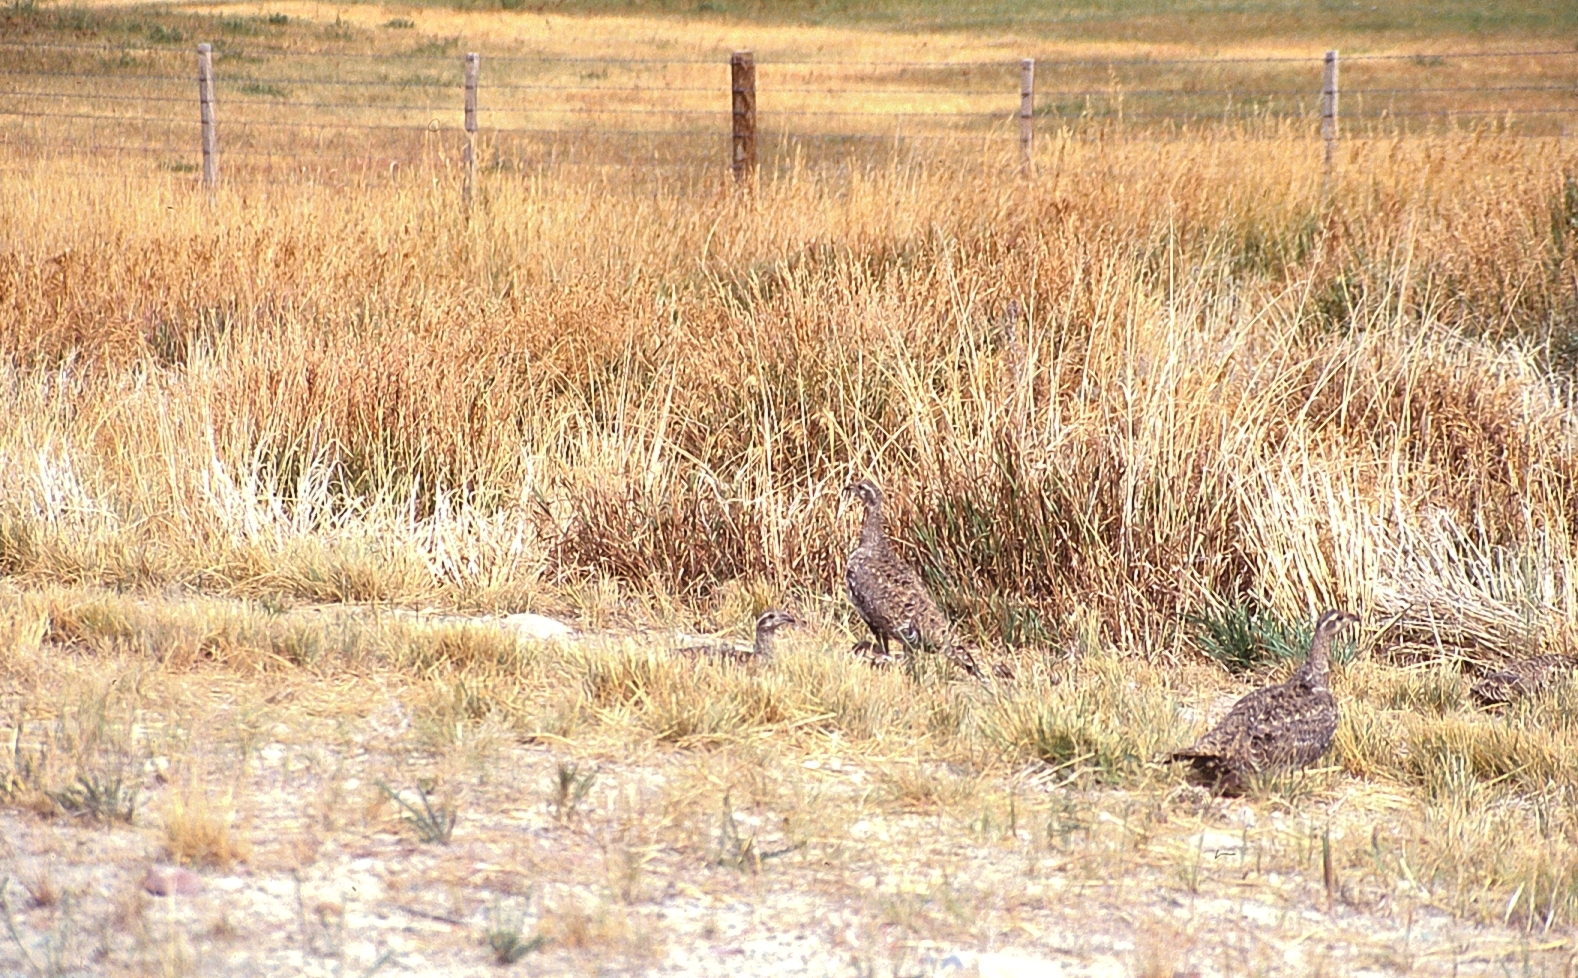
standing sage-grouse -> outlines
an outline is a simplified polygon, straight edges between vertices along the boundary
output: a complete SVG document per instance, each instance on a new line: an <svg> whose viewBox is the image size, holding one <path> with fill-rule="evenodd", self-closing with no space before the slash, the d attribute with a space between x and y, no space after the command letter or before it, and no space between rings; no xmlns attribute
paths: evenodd
<svg viewBox="0 0 1578 978"><path fill-rule="evenodd" d="M1256 690L1240 699L1218 725L1191 747L1172 753L1169 761L1191 761L1195 778L1225 795L1240 794L1255 774L1271 770L1301 768L1319 758L1329 747L1338 723L1338 709L1329 687L1329 649L1340 629L1359 620L1355 615L1340 611L1327 611L1317 619L1308 657L1286 682Z"/></svg>
<svg viewBox="0 0 1578 978"><path fill-rule="evenodd" d="M895 555L882 524L882 493L870 480L859 480L848 485L843 492L858 496L866 506L859 544L847 560L846 580L851 601L875 639L869 658L874 662L893 661L889 649L890 640L897 639L908 654L918 649L941 651L968 674L979 679L982 673L970 653L958 644L947 621L916 573Z"/></svg>
<svg viewBox="0 0 1578 978"><path fill-rule="evenodd" d="M755 625L754 644L750 649L728 646L707 645L684 647L675 650L675 654L742 664L771 662L773 655L773 644L778 630L786 626L801 624L798 619L788 612L772 609L759 616Z"/></svg>
<svg viewBox="0 0 1578 978"><path fill-rule="evenodd" d="M1508 660L1497 670L1485 674L1471 685L1471 695L1477 706L1484 707L1503 706L1532 695L1550 690L1578 667L1578 660L1566 655L1544 655L1523 659Z"/></svg>

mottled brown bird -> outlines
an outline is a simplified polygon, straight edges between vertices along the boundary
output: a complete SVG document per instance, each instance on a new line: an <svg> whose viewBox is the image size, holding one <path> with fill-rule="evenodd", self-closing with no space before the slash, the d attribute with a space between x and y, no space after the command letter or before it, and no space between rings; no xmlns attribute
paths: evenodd
<svg viewBox="0 0 1578 978"><path fill-rule="evenodd" d="M1168 761L1190 761L1195 779L1226 795L1240 794L1256 774L1273 770L1302 768L1317 759L1328 749L1338 724L1339 710L1329 688L1329 652L1332 641L1345 626L1358 622L1357 616L1336 610L1324 612L1316 622L1308 657L1286 682L1257 690L1240 699L1220 723L1187 749L1174 752Z"/></svg>
<svg viewBox="0 0 1578 978"><path fill-rule="evenodd" d="M882 492L870 480L859 480L848 485L844 491L859 498L866 506L859 544L849 556L846 567L846 581L851 601L874 637L873 645L857 647L857 653L869 647L868 660L878 663L895 661L888 643L896 638L907 654L917 650L940 651L972 677L983 676L971 654L957 642L946 619L916 573L895 555L882 525Z"/></svg>
<svg viewBox="0 0 1578 978"><path fill-rule="evenodd" d="M1485 674L1472 684L1470 692L1473 700L1480 707L1504 706L1525 698L1551 689L1578 667L1578 660L1565 655L1545 655L1507 661L1499 669Z"/></svg>
<svg viewBox="0 0 1578 978"><path fill-rule="evenodd" d="M691 646L675 649L675 654L741 664L766 663L772 661L774 653L774 641L780 628L801 624L800 620L790 613L772 608L759 616L756 622L753 646L748 649L735 646L705 645Z"/></svg>

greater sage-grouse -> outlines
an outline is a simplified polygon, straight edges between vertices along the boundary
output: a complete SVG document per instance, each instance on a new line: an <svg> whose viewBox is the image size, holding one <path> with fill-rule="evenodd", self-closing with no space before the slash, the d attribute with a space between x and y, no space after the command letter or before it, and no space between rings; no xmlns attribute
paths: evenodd
<svg viewBox="0 0 1578 978"><path fill-rule="evenodd" d="M771 609L759 616L756 622L753 646L748 649L735 646L701 645L675 649L675 654L741 664L764 663L773 660L775 634L783 627L800 624L799 619L786 611Z"/></svg>
<svg viewBox="0 0 1578 978"><path fill-rule="evenodd" d="M1342 628L1360 619L1344 611L1327 611L1318 618L1307 658L1287 681L1251 692L1238 701L1220 723L1189 748L1172 753L1169 761L1190 761L1195 778L1225 795L1240 794L1256 773L1301 768L1319 758L1328 749L1338 724L1339 710L1329 688L1329 654L1331 643Z"/></svg>
<svg viewBox="0 0 1578 978"><path fill-rule="evenodd" d="M847 560L846 580L851 601L875 639L866 658L877 663L896 661L888 648L890 640L897 639L908 654L916 650L940 651L969 675L979 678L983 675L971 654L957 642L947 621L916 573L895 555L882 524L882 493L870 480L859 480L848 485L844 491L860 498L866 507L859 544Z"/></svg>
<svg viewBox="0 0 1578 978"><path fill-rule="evenodd" d="M1523 659L1509 660L1498 669L1482 676L1471 685L1471 697L1478 706L1487 707L1507 705L1525 697L1549 690L1578 667L1578 661L1566 655L1545 655Z"/></svg>

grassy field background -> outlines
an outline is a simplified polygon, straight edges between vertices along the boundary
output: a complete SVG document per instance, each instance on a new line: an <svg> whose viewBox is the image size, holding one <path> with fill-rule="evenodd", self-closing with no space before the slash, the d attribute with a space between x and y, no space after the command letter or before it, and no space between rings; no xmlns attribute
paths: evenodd
<svg viewBox="0 0 1578 978"><path fill-rule="evenodd" d="M1354 129L1326 175L1314 119L1251 118L1171 129L1110 118L1041 128L1032 179L1018 178L1011 79L947 69L939 87L1008 91L1003 113L919 153L785 156L745 193L715 163L666 176L628 166L651 147L518 167L494 144L473 211L461 208L452 91L464 49L709 60L737 46L810 60L1012 61L1026 49L1098 59L1319 52L1330 45L1425 57L1387 70L1451 73L1450 85L1543 85L1533 107L1567 106L1577 58L1431 60L1441 53L1571 46L1568 8L1387 5L1319 21L1295 7L1179 7L1133 19L1124 9L880 7L452 9L285 5L8 9L2 67L83 96L188 97L191 43L214 36L226 94L225 181L212 197L197 187L185 130L50 131L38 120L7 123L0 181L0 574L0 723L13 957L108 961L125 972L202 973L220 961L266 974L300 961L483 968L496 934L544 937L527 967L699 970L683 948L733 946L727 907L756 900L851 970L916 967L932 946L1030 954L1128 973L1496 969L1563 974L1578 906L1573 690L1492 715L1471 708L1466 667L1571 648L1578 619L1573 374L1578 358L1578 163L1571 140L1495 120ZM1205 798L1159 761L1243 690L1283 674L1315 612L1331 605L1362 612L1366 624L1335 679L1345 718L1329 766L1235 802ZM987 690L950 682L936 668L875 673L844 654L859 633L840 584L856 525L838 490L859 475L889 490L889 529L969 638L1018 675ZM743 637L757 611L792 606L811 622L766 670L697 666L667 654L679 628ZM353 122L447 120L411 145L354 134L341 144L278 125L333 90ZM138 886L148 861L193 865L216 883L190 920L151 912ZM585 84L577 107L608 112L621 78L589 66L503 65L499 81ZM718 63L668 67L656 99L715 112ZM272 931L220 896L294 881L299 914ZM420 863L410 890L324 897L367 860ZM580 639L536 642L474 617L532 611L573 620ZM352 913L359 906L436 921L443 933L379 944ZM936 103L911 77L835 67L817 77L887 89L894 109ZM382 73L434 108L402 111L330 84ZM416 786L459 818L451 845L425 839ZM673 146L674 158L721 158L721 137ZM92 153L99 139L153 141L146 155ZM849 915L834 935L805 901ZM1080 908L1126 908L1082 928ZM842 95L809 92L802 104L835 109Z"/></svg>
<svg viewBox="0 0 1578 978"><path fill-rule="evenodd" d="M1016 1L966 3L886 2L854 4L843 2L732 2L728 0L633 2L572 2L543 4L542 10L612 14L640 13L766 23L808 24L911 31L916 29L953 32L1010 31L1018 34L1093 42L1190 43L1209 50L1238 43L1336 37L1366 45L1406 39L1438 41L1446 37L1504 40L1519 37L1547 39L1578 26L1578 13L1565 4L1384 3L1328 2L1315 4L1284 2L1108 2L1073 4Z"/></svg>

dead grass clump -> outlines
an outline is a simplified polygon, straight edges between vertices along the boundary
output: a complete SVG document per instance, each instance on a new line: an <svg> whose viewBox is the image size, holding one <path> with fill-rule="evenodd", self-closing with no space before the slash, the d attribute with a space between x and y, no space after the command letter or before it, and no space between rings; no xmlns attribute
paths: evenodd
<svg viewBox="0 0 1578 978"><path fill-rule="evenodd" d="M586 906L570 898L550 905L546 900L537 924L537 932L544 940L542 947L546 950L567 950L622 954L641 959L648 959L660 950L653 935L641 928L619 907L612 905Z"/></svg>
<svg viewBox="0 0 1578 978"><path fill-rule="evenodd" d="M1406 836L1390 845L1374 844L1368 860L1384 874L1423 886L1431 899L1459 916L1546 933L1554 926L1569 926L1578 916L1578 824L1571 811L1571 789L1540 790L1523 797L1477 780L1459 760L1442 764L1435 799L1423 808L1417 820L1406 823Z"/></svg>
<svg viewBox="0 0 1578 978"><path fill-rule="evenodd" d="M793 692L780 677L757 670L746 670L729 663L695 662L649 650L597 649L581 657L583 689L591 706L611 709L649 732L659 740L690 743L731 739L782 722L794 714Z"/></svg>
<svg viewBox="0 0 1578 978"><path fill-rule="evenodd" d="M1045 692L1037 690L1014 691L983 706L981 722L986 735L1014 758L1041 761L1057 768L1086 773L1102 782L1123 785L1138 784L1159 776L1159 761L1167 752L1191 740L1177 701L1168 693L1157 670L1138 659L1108 656L1082 661L1077 676Z"/></svg>
<svg viewBox="0 0 1578 978"><path fill-rule="evenodd" d="M175 863L226 870L235 864L249 862L253 846L236 828L236 816L233 803L229 798L216 799L208 789L193 781L170 791L162 815L166 857Z"/></svg>
<svg viewBox="0 0 1578 978"><path fill-rule="evenodd" d="M908 727L917 702L926 702L935 693L926 689L917 689L901 670L876 670L826 647L819 649L795 650L780 656L775 668L800 699L800 713L793 722L808 730L834 731L856 742L872 741L885 731Z"/></svg>
<svg viewBox="0 0 1578 978"><path fill-rule="evenodd" d="M297 544L271 561L275 568L270 580L273 587L295 597L315 602L360 603L418 599L432 587L431 573L412 554L400 548L347 541L330 541L322 543L308 539Z"/></svg>
<svg viewBox="0 0 1578 978"><path fill-rule="evenodd" d="M24 674L32 670L37 663L37 655L49 629L48 613L45 605L36 595L18 594L0 589L0 673L12 675Z"/></svg>
<svg viewBox="0 0 1578 978"><path fill-rule="evenodd" d="M26 892L31 906L37 908L51 908L60 903L62 896L61 890L47 869L40 869L30 874L22 876L18 881Z"/></svg>
<svg viewBox="0 0 1578 978"><path fill-rule="evenodd" d="M1452 660L1434 661L1403 667L1392 666L1367 659L1349 663L1343 667L1335 678L1336 694L1344 700L1362 699L1383 709L1443 716L1469 709L1469 679Z"/></svg>
<svg viewBox="0 0 1578 978"><path fill-rule="evenodd" d="M253 601L216 599L187 595L154 600L138 595L74 589L45 592L50 641L103 656L131 656L151 660L176 670L211 664L246 673L275 670L283 666L318 667L331 657L346 665L371 655L376 646L374 625L331 616L284 618Z"/></svg>
<svg viewBox="0 0 1578 978"><path fill-rule="evenodd" d="M1574 761L1574 746L1566 730L1495 715L1459 712L1442 715L1383 708L1366 699L1345 700L1334 744L1335 761L1350 774L1370 779L1399 782L1420 787L1428 799L1452 797L1470 784L1498 790L1542 791L1552 787L1563 789L1578 787L1578 761ZM1418 670L1399 671L1395 688L1406 688L1420 677Z"/></svg>
<svg viewBox="0 0 1578 978"><path fill-rule="evenodd" d="M946 769L938 769L932 765L912 764L891 764L877 773L884 801L901 811L927 812L943 812L971 802L979 796L980 786L976 780Z"/></svg>
<svg viewBox="0 0 1578 978"><path fill-rule="evenodd" d="M1550 786L1578 789L1578 751L1565 739L1536 728L1519 728L1493 719L1423 718L1408 716L1403 719L1408 735L1401 767L1406 776L1423 786L1428 796L1435 798L1454 793L1464 777L1492 785L1506 784L1538 791Z"/></svg>
<svg viewBox="0 0 1578 978"><path fill-rule="evenodd" d="M505 676L520 674L529 661L529 655L519 639L500 627L464 623L454 624L445 623L430 625L400 625L394 630L404 646L397 651L394 664L424 675L441 675L454 671Z"/></svg>
<svg viewBox="0 0 1578 978"><path fill-rule="evenodd" d="M1396 712L1379 709L1367 700L1341 700L1338 727L1333 739L1331 756L1348 774L1365 779L1400 779L1400 749L1406 742L1406 728Z"/></svg>

